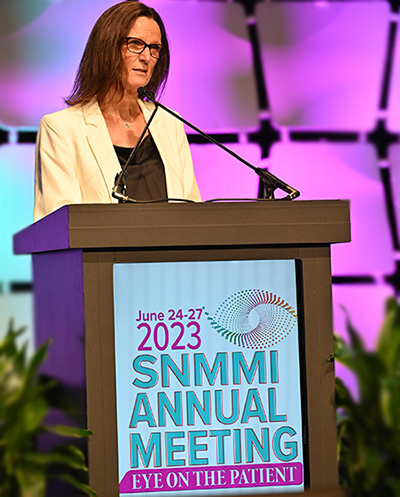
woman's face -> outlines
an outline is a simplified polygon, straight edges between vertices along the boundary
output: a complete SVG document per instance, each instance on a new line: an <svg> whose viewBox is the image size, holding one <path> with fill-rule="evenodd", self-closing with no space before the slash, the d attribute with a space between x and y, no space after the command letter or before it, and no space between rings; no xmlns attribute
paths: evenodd
<svg viewBox="0 0 400 497"><path fill-rule="evenodd" d="M125 85L125 93L132 93L135 98L137 98L137 89L142 86L146 86L149 82L152 76L157 60L157 59L151 56L148 46L141 54L136 54L129 51L125 43L122 48L122 54L127 74ZM139 17L132 26L127 37L132 37L141 40L150 45L161 45L161 33L158 24L152 19L145 17Z"/></svg>

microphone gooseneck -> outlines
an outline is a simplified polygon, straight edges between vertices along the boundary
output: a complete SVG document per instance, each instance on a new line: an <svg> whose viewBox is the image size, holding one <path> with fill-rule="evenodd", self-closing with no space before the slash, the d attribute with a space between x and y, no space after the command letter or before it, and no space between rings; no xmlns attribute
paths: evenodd
<svg viewBox="0 0 400 497"><path fill-rule="evenodd" d="M156 100L153 92L141 86L138 90L138 94L141 99L145 98L155 104L156 108L160 107L191 128L212 143L223 149L225 151L248 167L254 170L256 174L260 177L263 182L264 188L264 198L270 199L274 199L274 191L278 188L288 194L284 199L291 200L300 197L300 192L284 182L280 179L268 171L259 167L253 165L225 146L212 137L195 126L167 107Z"/></svg>

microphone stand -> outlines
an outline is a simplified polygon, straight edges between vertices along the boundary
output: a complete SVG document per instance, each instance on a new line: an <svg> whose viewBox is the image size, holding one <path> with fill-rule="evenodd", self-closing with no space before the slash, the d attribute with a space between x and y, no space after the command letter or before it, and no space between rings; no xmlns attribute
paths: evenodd
<svg viewBox="0 0 400 497"><path fill-rule="evenodd" d="M160 107L191 128L212 143L218 146L251 169L259 176L263 182L264 188L264 199L274 199L274 191L278 188L287 193L288 195L282 199L288 200L292 200L300 196L300 192L284 182L280 179L268 171L262 168L256 167L216 140L211 136L207 134L195 126L173 111L156 100L154 93L141 86L138 91L138 93L141 98L145 97L156 105L156 108Z"/></svg>
<svg viewBox="0 0 400 497"><path fill-rule="evenodd" d="M136 203L136 200L132 199L126 195L126 191L127 171L128 167L132 164L140 144L152 121L158 109L157 103L156 106L144 128L136 144L124 165L120 172L116 175L113 189L112 190L112 196L120 201L125 202Z"/></svg>

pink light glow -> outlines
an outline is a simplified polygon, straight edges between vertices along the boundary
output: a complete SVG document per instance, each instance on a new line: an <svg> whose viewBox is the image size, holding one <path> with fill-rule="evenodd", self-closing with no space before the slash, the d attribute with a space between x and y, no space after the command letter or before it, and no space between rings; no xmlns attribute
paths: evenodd
<svg viewBox="0 0 400 497"><path fill-rule="evenodd" d="M196 176L203 202L205 200L220 198L257 198L258 192L259 177L249 168L219 148L215 145L191 145L191 148ZM229 144L228 147L253 165L257 166L260 160L261 152L258 145L251 144L243 145Z"/></svg>
<svg viewBox="0 0 400 497"><path fill-rule="evenodd" d="M260 37L264 70L270 102L272 119L280 125L306 129L342 130L370 130L374 128L381 87L381 76L383 72L390 11L388 4L383 2L360 3L352 2L331 2L323 8L312 2L292 2L262 3L256 5L256 15Z"/></svg>
<svg viewBox="0 0 400 497"><path fill-rule="evenodd" d="M388 274L394 271L394 263L392 255L392 246L385 205L384 190L380 179L376 152L373 146L369 144L297 143L277 143L271 150L271 172L277 175L300 191L302 200L330 199L350 199L351 231L351 243L332 245L332 267L333 275L368 275L372 272L384 272Z"/></svg>

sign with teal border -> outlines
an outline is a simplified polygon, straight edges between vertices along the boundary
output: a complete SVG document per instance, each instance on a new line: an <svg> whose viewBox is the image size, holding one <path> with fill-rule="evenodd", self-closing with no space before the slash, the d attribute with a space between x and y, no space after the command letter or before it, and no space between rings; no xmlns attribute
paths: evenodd
<svg viewBox="0 0 400 497"><path fill-rule="evenodd" d="M189 495L234 495L254 493L277 493L304 492L304 472L300 380L299 340L295 260L275 260L271 261L237 261L130 263L114 265L114 301L119 490L121 497L155 494L169 496L178 493Z"/></svg>

